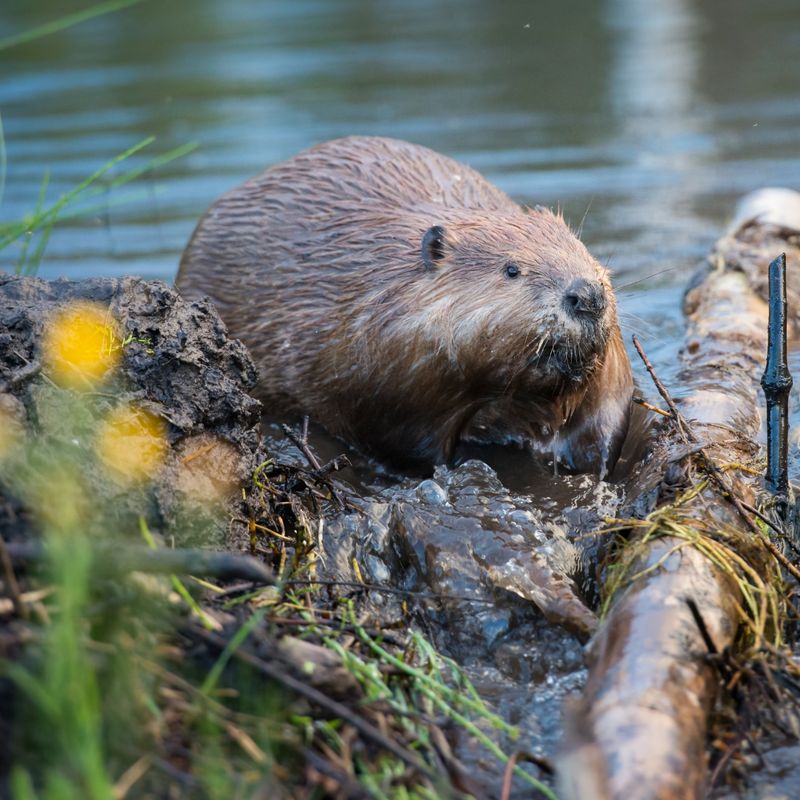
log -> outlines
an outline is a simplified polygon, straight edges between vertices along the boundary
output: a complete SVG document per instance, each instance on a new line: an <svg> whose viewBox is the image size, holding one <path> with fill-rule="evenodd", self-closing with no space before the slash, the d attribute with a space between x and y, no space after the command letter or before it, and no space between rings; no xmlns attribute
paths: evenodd
<svg viewBox="0 0 800 800"><path fill-rule="evenodd" d="M709 662L709 652L736 646L749 619L751 639L765 634L758 626L767 617L765 576L778 574L774 558L746 506L756 506L763 479L750 468L763 466L757 440L761 424L759 385L767 347L767 265L785 250L789 274L800 277L800 196L782 190L747 199L731 230L718 241L706 267L690 286L684 300L687 325L677 383L683 395L673 403L675 412L657 425L649 452L629 492L630 536L606 575L607 613L587 649L589 673L583 696L566 708L565 740L558 766L560 795L563 799L666 800L703 797L706 785L708 716L718 692L718 674ZM790 324L795 335L800 329L795 308ZM673 401L663 386L664 411Z"/></svg>

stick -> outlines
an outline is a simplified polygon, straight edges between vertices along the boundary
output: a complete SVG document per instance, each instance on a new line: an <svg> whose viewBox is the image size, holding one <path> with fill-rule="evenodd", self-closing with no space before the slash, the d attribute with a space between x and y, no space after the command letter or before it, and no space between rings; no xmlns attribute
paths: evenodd
<svg viewBox="0 0 800 800"><path fill-rule="evenodd" d="M309 446L308 441L310 419L307 414L303 419L300 437L295 433L289 425L283 424L282 429L287 437L302 453L312 468L311 475L326 484L334 500L341 509L345 508L346 504L328 477L330 473L350 465L349 459L343 454L333 459L325 465L321 465L319 461Z"/></svg>
<svg viewBox="0 0 800 800"><path fill-rule="evenodd" d="M637 404L650 411L657 414L668 418L672 418L672 414L648 402L643 398L637 396L633 396L632 401Z"/></svg>
<svg viewBox="0 0 800 800"><path fill-rule="evenodd" d="M162 548L156 549L108 544L93 546L94 568L104 576L115 576L134 571L158 574L179 574L202 575L225 581L239 579L261 584L273 585L276 581L270 570L254 558L244 555L195 549L182 550ZM12 563L38 562L47 558L47 552L42 543L7 543L6 548Z"/></svg>
<svg viewBox="0 0 800 800"><path fill-rule="evenodd" d="M337 580L298 579L285 581L283 586L314 586L345 587L403 596L417 600L427 600L439 602L451 601L468 602L496 606L496 600L461 595L439 594L432 594L403 589L376 584L362 582Z"/></svg>
<svg viewBox="0 0 800 800"><path fill-rule="evenodd" d="M8 549L9 545L0 536L0 559L8 586L9 591L12 600L15 613L22 619L27 619L27 609L22 601L19 586L13 568L12 559Z"/></svg>
<svg viewBox="0 0 800 800"><path fill-rule="evenodd" d="M766 398L768 462L766 480L776 498L777 509L782 519L786 520L790 499L787 456L788 448L788 408L789 394L793 381L788 369L787 356L787 328L786 257L784 252L769 264L769 313L767 358L765 371L760 381Z"/></svg>
<svg viewBox="0 0 800 800"><path fill-rule="evenodd" d="M286 673L285 667L271 664L244 650L237 648L233 653L234 657L328 712L334 717L346 721L366 737L397 757L407 765L431 780L435 779L433 772L418 758L410 751L402 747L385 735L375 726L353 712L340 702L334 700L318 690ZM189 635L221 651L227 647L228 641L223 637L198 627L192 626L186 630Z"/></svg>
<svg viewBox="0 0 800 800"><path fill-rule="evenodd" d="M320 463L308 445L309 418L306 414L303 418L301 433L299 438L289 425L283 424L282 428L285 434L294 445L298 447L314 470L318 471L322 468Z"/></svg>
<svg viewBox="0 0 800 800"><path fill-rule="evenodd" d="M685 443L689 441L696 441L696 437L687 435L682 418L670 394L658 377L652 364L646 355L636 335L633 335L632 340L635 347L657 389L668 406L674 420Z"/></svg>
<svg viewBox="0 0 800 800"><path fill-rule="evenodd" d="M686 602L703 640L709 654L712 655L717 655L719 651L704 621L697 605L693 598L686 598Z"/></svg>
<svg viewBox="0 0 800 800"><path fill-rule="evenodd" d="M800 571L772 542L767 535L762 532L747 513L742 503L735 494L732 487L716 464L708 455L704 447L699 446L696 453L702 457L709 476L717 485L723 495L734 507L751 532L760 537L765 546L769 551L800 584ZM652 378L656 387L669 408L685 442L697 443L698 439L685 422L679 412L670 394L658 378L654 368L644 352L638 339L634 334L633 342L636 349Z"/></svg>

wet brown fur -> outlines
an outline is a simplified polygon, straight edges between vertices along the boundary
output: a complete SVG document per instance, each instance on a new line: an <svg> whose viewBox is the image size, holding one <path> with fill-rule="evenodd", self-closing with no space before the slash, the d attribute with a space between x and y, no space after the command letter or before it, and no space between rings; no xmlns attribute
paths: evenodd
<svg viewBox="0 0 800 800"><path fill-rule="evenodd" d="M269 409L306 413L333 433L395 464L448 462L459 439L519 440L553 452L576 469L602 468L614 462L625 430L632 385L629 362L620 337L613 294L607 274L558 216L545 209L523 209L473 170L426 148L392 139L351 137L322 144L270 169L220 198L202 218L183 256L177 284L186 295L210 295L233 335L247 343L260 370L260 394ZM609 306L596 326L570 318L560 306L566 286L578 276L602 282ZM426 264L420 242L434 224L444 228L442 259ZM504 271L512 260L521 274L511 280Z"/></svg>

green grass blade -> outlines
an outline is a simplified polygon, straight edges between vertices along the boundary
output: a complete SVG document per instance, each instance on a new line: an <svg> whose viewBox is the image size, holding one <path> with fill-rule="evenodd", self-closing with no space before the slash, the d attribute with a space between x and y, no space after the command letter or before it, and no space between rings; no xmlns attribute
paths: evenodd
<svg viewBox="0 0 800 800"><path fill-rule="evenodd" d="M158 168L196 150L199 146L199 142L193 141L176 147L160 155L153 158L145 164L139 167L132 169L116 178L112 179L106 187L96 189L97 193L113 188L118 188L127 184L139 177L145 173Z"/></svg>
<svg viewBox="0 0 800 800"><path fill-rule="evenodd" d="M35 276L37 272L47 246L49 242L51 233L56 221L55 216L48 221L40 232L39 239L36 249L25 265L24 274L28 276Z"/></svg>
<svg viewBox="0 0 800 800"><path fill-rule="evenodd" d="M144 174L192 152L200 145L196 141L180 146L152 159L145 164L123 174L102 186L90 187L82 193L81 197L59 213L58 218L61 222L108 211L110 209L125 205L160 194L163 190L159 187L152 189L137 189L118 197L111 197L97 201L110 190L122 187ZM0 224L0 238L5 237L10 231L10 227Z"/></svg>
<svg viewBox="0 0 800 800"><path fill-rule="evenodd" d="M419 686L422 693L445 715L454 721L470 734L474 738L482 743L484 747L503 763L507 763L509 758L478 726L443 700L441 696L427 686ZM556 794L548 787L540 781L527 773L520 766L514 766L514 773L528 783L548 800L559 800Z"/></svg>
<svg viewBox="0 0 800 800"><path fill-rule="evenodd" d="M16 274L27 274L26 266L28 260L27 253L32 240L34 230L32 228L24 238L16 268ZM49 171L46 170L43 176L34 213L33 218L40 214L44 204L49 183ZM28 220L23 221L27 233Z"/></svg>
<svg viewBox="0 0 800 800"><path fill-rule="evenodd" d="M34 212L17 222L10 224L0 224L0 251L24 237L16 270L17 274L34 275L38 271L53 228L57 221L92 213L99 208L107 209L108 201L100 205L91 202L114 188L122 187L138 178L145 173L154 170L191 152L199 146L197 142L186 143L154 157L143 164L127 171L101 186L96 183L113 168L154 141L154 137L148 137L106 163L78 185L63 195L50 207L44 208L44 195L47 185L46 177ZM33 254L28 258L28 252L32 239L37 231L41 235ZM78 202L84 205L76 207Z"/></svg>
<svg viewBox="0 0 800 800"><path fill-rule="evenodd" d="M39 709L50 721L58 719L58 707L44 683L17 663L10 662L2 665L0 673L11 680Z"/></svg>
<svg viewBox="0 0 800 800"><path fill-rule="evenodd" d="M151 135L111 159L70 191L61 196L52 206L35 214L33 219L27 219L12 226L10 230L0 240L0 251L25 234L45 225L50 219L58 216L60 210L121 162L150 145L155 140Z"/></svg>
<svg viewBox="0 0 800 800"><path fill-rule="evenodd" d="M57 33L81 23L100 16L120 10L138 3L143 0L108 0L77 12L72 13L46 23L24 32L0 39L0 51L24 44Z"/></svg>
<svg viewBox="0 0 800 800"><path fill-rule="evenodd" d="M2 119L2 114L0 114L0 204L1 206L4 193L7 169L7 156L4 129Z"/></svg>
<svg viewBox="0 0 800 800"><path fill-rule="evenodd" d="M36 800L37 796L31 775L27 770L14 766L12 769L10 782L11 790L11 796L16 800Z"/></svg>
<svg viewBox="0 0 800 800"><path fill-rule="evenodd" d="M198 617L203 625L208 630L215 630L217 626L207 613L205 613L177 575L172 574L170 577L174 589L189 607ZM157 549L157 545L144 517L139 516L139 529L148 547L153 550Z"/></svg>
<svg viewBox="0 0 800 800"><path fill-rule="evenodd" d="M201 693L207 696L214 690L228 662L237 649L244 643L251 633L263 619L268 610L267 606L255 612L236 632L220 655L200 688Z"/></svg>

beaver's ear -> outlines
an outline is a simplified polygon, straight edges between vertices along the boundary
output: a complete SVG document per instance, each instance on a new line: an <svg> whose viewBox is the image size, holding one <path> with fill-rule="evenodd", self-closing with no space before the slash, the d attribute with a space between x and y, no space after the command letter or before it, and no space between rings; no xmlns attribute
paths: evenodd
<svg viewBox="0 0 800 800"><path fill-rule="evenodd" d="M422 260L424 265L427 270L431 270L435 268L437 262L443 259L445 255L446 239L445 229L439 225L434 225L427 230L422 238L421 249Z"/></svg>

